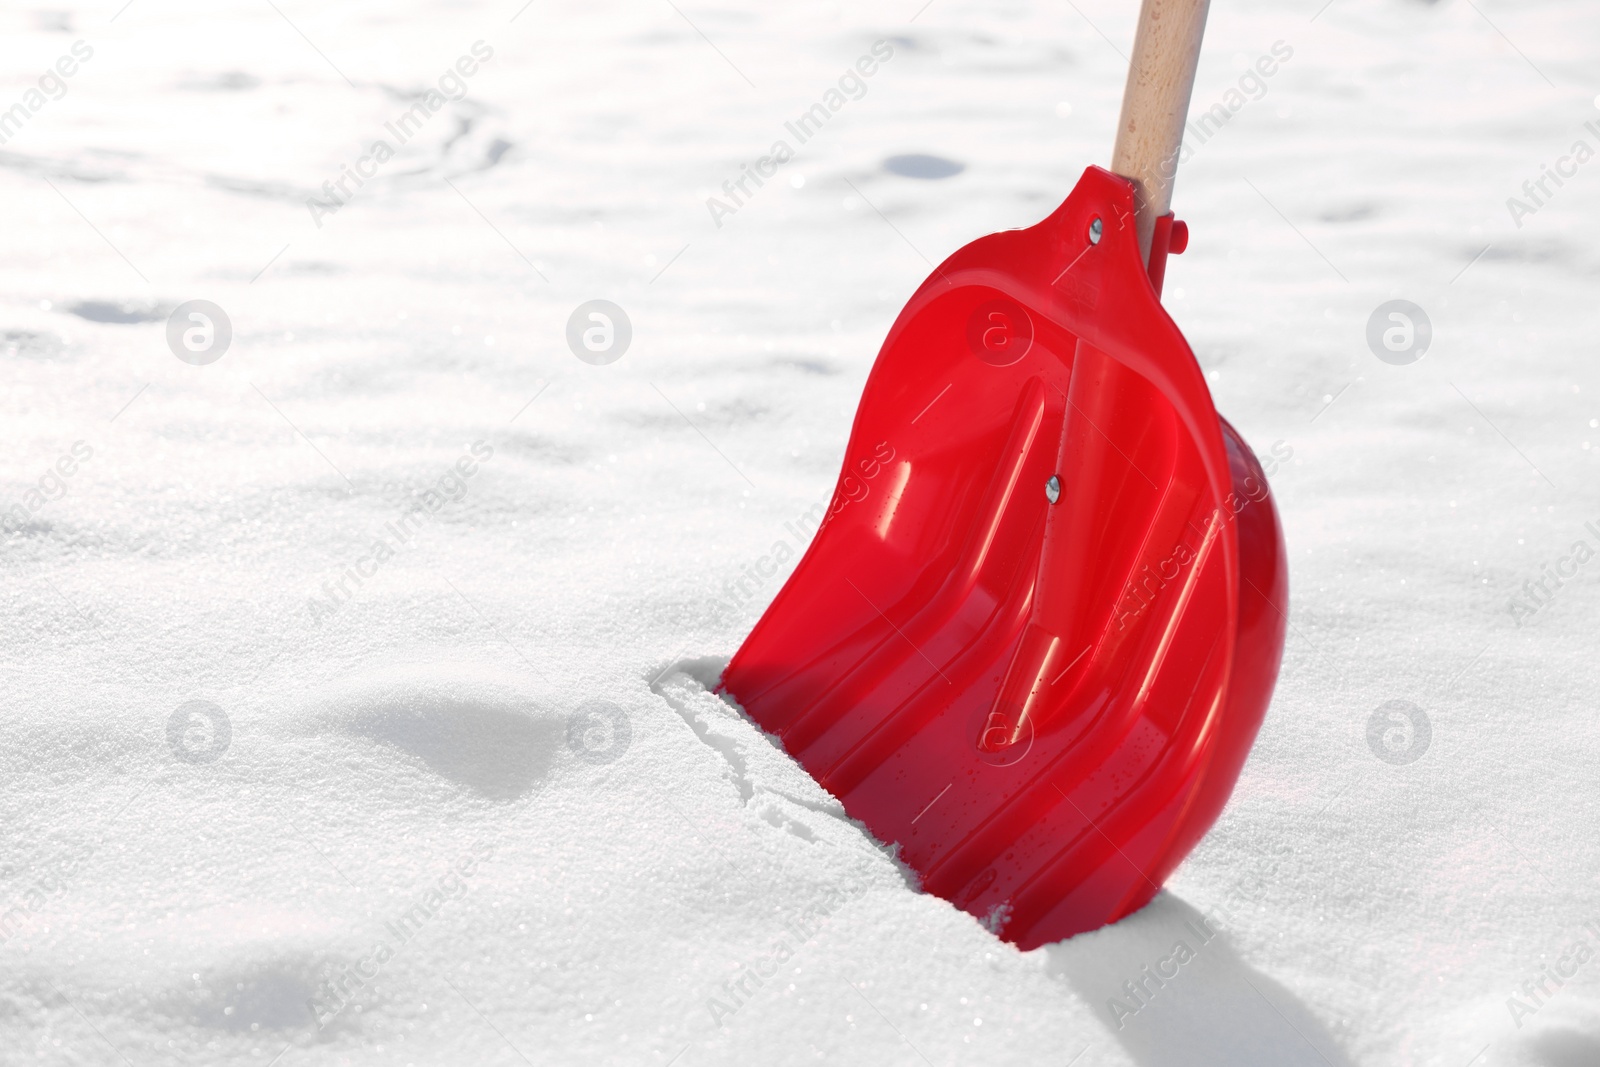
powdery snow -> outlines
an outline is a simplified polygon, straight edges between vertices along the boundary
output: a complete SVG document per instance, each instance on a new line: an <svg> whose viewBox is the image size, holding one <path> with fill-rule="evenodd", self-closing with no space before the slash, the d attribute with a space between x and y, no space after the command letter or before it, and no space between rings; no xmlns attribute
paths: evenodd
<svg viewBox="0 0 1600 1067"><path fill-rule="evenodd" d="M1291 454L1272 476L1292 553L1293 627L1273 708L1224 817L1149 908L1113 927L1023 955L909 880L821 789L707 688L793 564L799 519L829 497L858 393L889 323L933 263L980 234L1037 222L1110 147L1136 3L835 5L453 2L239 5L113 0L101 6L5 12L0 100L4 339L5 712L0 717L0 1064L511 1064L515 1063L1567 1066L1600 1062L1600 849L1595 826L1596 566L1570 547L1599 548L1596 253L1600 139L1600 24L1579 0L1218 2L1213 13L1193 114L1221 103L1229 121L1191 146L1175 199L1194 242L1169 268L1167 302L1204 364L1220 408L1263 453ZM1435 332L1421 362L1390 366L1367 349L1368 315L1392 298L1420 304ZM173 358L165 319L186 300L212 300L232 321L231 347L204 367ZM626 309L633 339L620 361L592 366L567 350L568 316L595 298ZM833 88L845 104L731 214L707 209ZM1396 699L1419 707L1432 732L1420 759L1390 764L1367 741L1374 710ZM1380 717L1378 750L1421 736ZM430 87L456 99L416 112Z"/></svg>

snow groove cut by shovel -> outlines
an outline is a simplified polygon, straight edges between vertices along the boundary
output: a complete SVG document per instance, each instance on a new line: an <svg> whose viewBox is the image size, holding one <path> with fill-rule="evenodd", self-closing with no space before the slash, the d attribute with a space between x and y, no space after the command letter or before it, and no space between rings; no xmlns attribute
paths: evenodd
<svg viewBox="0 0 1600 1067"><path fill-rule="evenodd" d="M908 888L920 892L920 882L898 857L898 847L878 842L860 822L850 817L838 800L821 789L773 740L723 699L711 693L686 665L666 671L651 687L684 722L694 736L721 760L742 807L759 816L763 821L808 842L821 842L860 851L863 844L889 861ZM823 823L815 825L804 817L804 812L826 817Z"/></svg>

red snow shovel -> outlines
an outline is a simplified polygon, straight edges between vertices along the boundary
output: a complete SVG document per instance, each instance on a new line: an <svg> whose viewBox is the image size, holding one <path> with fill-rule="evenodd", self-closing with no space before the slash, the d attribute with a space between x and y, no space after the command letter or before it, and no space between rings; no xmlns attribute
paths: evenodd
<svg viewBox="0 0 1600 1067"><path fill-rule="evenodd" d="M1208 0L1144 0L1111 171L1090 166L1065 202L1037 226L984 237L952 254L918 289L891 329L865 387L833 500L804 558L724 672L721 687L882 841L894 843L925 886L1025 950L1112 922L1142 907L1222 811L1261 722L1277 675L1286 625L1287 573L1280 526L1264 475L1248 446L1215 409L1193 353L1158 300L1167 255L1186 245L1186 228L1167 212Z"/></svg>

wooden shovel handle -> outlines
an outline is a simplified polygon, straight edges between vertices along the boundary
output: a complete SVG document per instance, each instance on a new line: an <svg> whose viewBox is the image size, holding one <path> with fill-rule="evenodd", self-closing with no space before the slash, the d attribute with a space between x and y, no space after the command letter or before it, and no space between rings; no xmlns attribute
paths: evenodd
<svg viewBox="0 0 1600 1067"><path fill-rule="evenodd" d="M1143 0L1110 170L1136 182L1136 226L1142 255L1148 263L1155 220L1170 210L1173 184L1210 0Z"/></svg>

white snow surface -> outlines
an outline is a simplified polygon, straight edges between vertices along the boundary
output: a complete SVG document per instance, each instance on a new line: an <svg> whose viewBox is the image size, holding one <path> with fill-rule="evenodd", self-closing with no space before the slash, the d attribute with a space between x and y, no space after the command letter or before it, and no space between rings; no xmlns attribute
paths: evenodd
<svg viewBox="0 0 1600 1067"><path fill-rule="evenodd" d="M105 3L5 11L0 109L25 108L0 150L3 203L4 703L0 729L0 1064L580 1064L1575 1065L1600 1063L1600 870L1595 569L1568 551L1600 524L1598 162L1573 163L1518 226L1505 201L1596 134L1600 23L1581 1L1217 0L1194 98L1198 116L1280 41L1293 54L1182 168L1175 203L1194 240L1170 266L1166 301L1204 366L1219 408L1258 449L1293 449L1273 478L1291 552L1292 627L1274 702L1226 813L1151 906L1113 927L1024 954L927 894L768 739L706 690L784 577L732 586L831 490L858 395L887 327L933 263L981 234L1037 222L1109 151L1135 19L1134 0L791 5L601 0ZM718 226L705 205L880 40L893 54L783 170ZM345 205L315 221L307 205L479 40L494 54ZM1422 305L1435 331L1424 360L1394 367L1367 350L1367 316L1394 297ZM194 298L224 307L235 336L217 363L180 363L164 342L167 313ZM626 308L634 340L612 365L579 362L563 340L572 309L600 297ZM1390 699L1423 708L1433 733L1421 759L1393 766L1368 748L1368 717ZM1109 1004L1187 937L1195 956L1127 1018ZM430 486L449 498L381 564L370 549ZM81 39L94 53L34 112L26 94ZM221 708L229 735L167 731L191 700ZM914 152L964 164L937 181L896 174L884 161ZM1526 618L1507 606L1561 559L1569 578ZM329 615L308 606L358 562L368 573ZM309 1006L343 976L346 1002L318 1025Z"/></svg>

